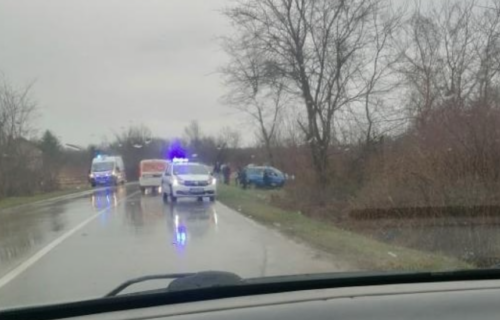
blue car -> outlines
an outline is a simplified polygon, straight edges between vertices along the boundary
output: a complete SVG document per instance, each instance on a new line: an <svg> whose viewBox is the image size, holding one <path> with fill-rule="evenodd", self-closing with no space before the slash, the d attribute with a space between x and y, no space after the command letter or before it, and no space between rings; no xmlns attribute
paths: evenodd
<svg viewBox="0 0 500 320"><path fill-rule="evenodd" d="M247 183L247 185L261 188L266 187L275 187L273 188L282 187L285 183L285 176L282 172L277 169L273 167L258 167L247 167L243 170L245 170ZM269 185L266 186L264 182L264 174L266 171L269 176Z"/></svg>

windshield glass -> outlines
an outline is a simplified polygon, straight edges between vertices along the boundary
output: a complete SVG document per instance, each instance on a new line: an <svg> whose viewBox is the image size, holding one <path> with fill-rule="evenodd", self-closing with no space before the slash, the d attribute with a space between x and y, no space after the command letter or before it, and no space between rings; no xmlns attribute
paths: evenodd
<svg viewBox="0 0 500 320"><path fill-rule="evenodd" d="M209 173L208 169L204 166L198 165L174 165L173 170L174 175L208 175Z"/></svg>
<svg viewBox="0 0 500 320"><path fill-rule="evenodd" d="M94 163L92 166L92 172L96 172L111 171L113 170L115 165L114 162L97 162L99 163Z"/></svg>
<svg viewBox="0 0 500 320"><path fill-rule="evenodd" d="M500 267L500 141L500 0L299 0L148 0L0 0L0 309L41 305L101 297L123 282L140 276L213 270L231 272L248 278L360 271L443 271ZM127 293L143 292L149 285L129 287ZM159 289L166 285L160 281L150 286Z"/></svg>
<svg viewBox="0 0 500 320"><path fill-rule="evenodd" d="M260 168L248 168L247 171L249 175L262 175L264 173L264 169Z"/></svg>

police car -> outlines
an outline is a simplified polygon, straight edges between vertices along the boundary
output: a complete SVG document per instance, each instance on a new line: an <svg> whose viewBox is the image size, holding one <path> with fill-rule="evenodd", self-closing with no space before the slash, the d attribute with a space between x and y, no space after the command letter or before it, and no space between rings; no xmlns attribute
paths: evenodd
<svg viewBox="0 0 500 320"><path fill-rule="evenodd" d="M173 159L172 161L168 162L166 171L164 173L162 180L162 191L165 202L169 201L176 202L178 198L196 198L202 202L204 197L208 197L212 202L215 201L216 195L216 178L211 175L207 166L199 163L190 162L186 159Z"/></svg>

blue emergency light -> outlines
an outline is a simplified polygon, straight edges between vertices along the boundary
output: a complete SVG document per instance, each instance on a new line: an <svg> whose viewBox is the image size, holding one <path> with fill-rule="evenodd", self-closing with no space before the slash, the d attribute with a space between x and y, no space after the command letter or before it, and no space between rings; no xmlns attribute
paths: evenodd
<svg viewBox="0 0 500 320"><path fill-rule="evenodd" d="M176 140L172 142L169 147L167 157L168 160L172 160L175 158L187 158L186 152L183 147L180 141Z"/></svg>

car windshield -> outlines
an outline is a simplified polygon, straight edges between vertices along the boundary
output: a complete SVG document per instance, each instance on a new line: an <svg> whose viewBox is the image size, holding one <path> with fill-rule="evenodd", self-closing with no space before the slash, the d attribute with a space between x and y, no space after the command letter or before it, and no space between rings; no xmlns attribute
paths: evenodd
<svg viewBox="0 0 500 320"><path fill-rule="evenodd" d="M278 170L272 168L271 170L270 168L270 173L276 176L281 176L283 175L282 172L281 172Z"/></svg>
<svg viewBox="0 0 500 320"><path fill-rule="evenodd" d="M500 0L262 0L52 0L48 1L0 0L0 309L100 298L128 279L155 274L225 271L247 278L325 273L479 270L500 267L500 25ZM128 287L126 294L165 288L166 282Z"/></svg>
<svg viewBox="0 0 500 320"><path fill-rule="evenodd" d="M174 165L173 170L174 175L208 175L209 173L208 169L204 166L198 165Z"/></svg>
<svg viewBox="0 0 500 320"><path fill-rule="evenodd" d="M92 172L96 172L111 171L113 170L115 166L114 162L100 162L92 164Z"/></svg>

